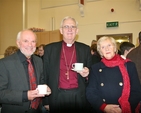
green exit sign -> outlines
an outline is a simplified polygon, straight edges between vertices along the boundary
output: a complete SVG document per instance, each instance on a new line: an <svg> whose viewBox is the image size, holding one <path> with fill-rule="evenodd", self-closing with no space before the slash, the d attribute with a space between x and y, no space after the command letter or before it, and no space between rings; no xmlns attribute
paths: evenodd
<svg viewBox="0 0 141 113"><path fill-rule="evenodd" d="M119 24L117 20L116 22L106 22L106 27L118 27Z"/></svg>

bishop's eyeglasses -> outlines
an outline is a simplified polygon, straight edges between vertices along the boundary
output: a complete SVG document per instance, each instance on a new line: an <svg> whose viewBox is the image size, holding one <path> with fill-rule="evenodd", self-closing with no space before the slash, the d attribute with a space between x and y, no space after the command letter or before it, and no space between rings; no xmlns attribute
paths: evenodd
<svg viewBox="0 0 141 113"><path fill-rule="evenodd" d="M74 30L78 27L76 26L70 26L66 25L61 28L64 28L66 30L70 29Z"/></svg>

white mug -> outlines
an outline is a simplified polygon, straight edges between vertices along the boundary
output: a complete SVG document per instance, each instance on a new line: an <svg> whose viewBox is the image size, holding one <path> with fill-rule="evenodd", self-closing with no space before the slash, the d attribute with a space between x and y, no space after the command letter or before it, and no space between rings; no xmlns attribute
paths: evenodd
<svg viewBox="0 0 141 113"><path fill-rule="evenodd" d="M72 69L76 71L81 71L83 68L83 63L73 63L72 65Z"/></svg>
<svg viewBox="0 0 141 113"><path fill-rule="evenodd" d="M37 88L39 92L39 94L47 94L47 85L38 85Z"/></svg>

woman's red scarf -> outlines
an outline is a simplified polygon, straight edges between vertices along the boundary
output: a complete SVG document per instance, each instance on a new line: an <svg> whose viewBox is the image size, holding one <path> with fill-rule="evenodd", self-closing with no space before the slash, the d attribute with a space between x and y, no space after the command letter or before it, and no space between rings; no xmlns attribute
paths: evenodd
<svg viewBox="0 0 141 113"><path fill-rule="evenodd" d="M118 99L118 101L120 104L122 111L122 113L131 113L131 109L129 101L128 101L130 93L130 82L129 77L125 64L127 61L130 61L126 59L126 60L122 58L117 54L118 55L115 55L112 59L108 60L105 58L104 57L101 61L108 67L112 67L119 66L119 68L121 72L123 80L123 88L121 97Z"/></svg>

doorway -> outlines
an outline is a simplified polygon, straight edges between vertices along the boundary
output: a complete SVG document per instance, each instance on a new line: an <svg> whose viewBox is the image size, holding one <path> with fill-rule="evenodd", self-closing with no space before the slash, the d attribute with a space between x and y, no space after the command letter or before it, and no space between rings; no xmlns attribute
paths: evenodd
<svg viewBox="0 0 141 113"><path fill-rule="evenodd" d="M111 34L97 35L96 37L97 41L100 37L104 36L108 36L112 37L116 40L118 48L119 49L120 44L123 42L131 42L132 44L132 33L126 33L124 34Z"/></svg>

